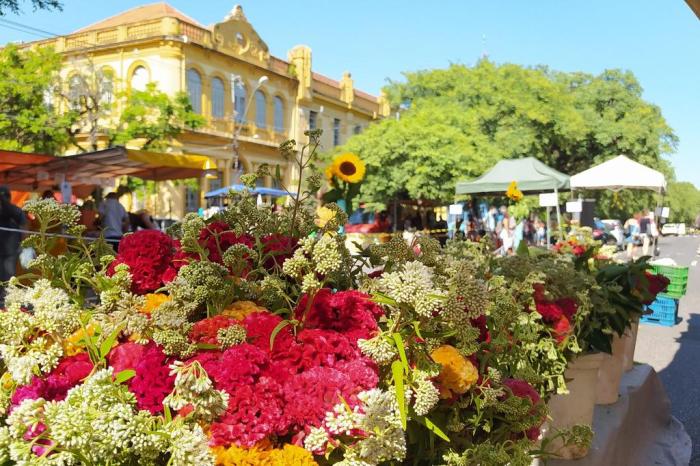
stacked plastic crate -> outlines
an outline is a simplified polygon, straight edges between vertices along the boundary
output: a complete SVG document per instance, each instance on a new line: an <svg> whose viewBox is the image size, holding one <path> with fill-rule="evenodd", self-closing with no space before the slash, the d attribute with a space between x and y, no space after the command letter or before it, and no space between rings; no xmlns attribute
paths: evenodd
<svg viewBox="0 0 700 466"><path fill-rule="evenodd" d="M642 316L641 322L646 323L651 323L666 326L672 326L676 324L678 311L679 301L686 293L688 278L688 267L669 266L661 265L652 265L652 272L666 276L671 281L665 293L658 295L656 300L646 308L652 313Z"/></svg>

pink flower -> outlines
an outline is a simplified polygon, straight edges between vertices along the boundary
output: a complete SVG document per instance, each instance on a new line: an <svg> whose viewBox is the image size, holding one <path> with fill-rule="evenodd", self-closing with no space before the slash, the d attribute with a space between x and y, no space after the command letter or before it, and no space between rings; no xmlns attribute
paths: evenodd
<svg viewBox="0 0 700 466"><path fill-rule="evenodd" d="M123 359L117 358L117 367L133 368L137 374L128 382L129 389L136 397L138 409L147 410L155 415L163 411L162 401L173 390L175 376L171 376L169 366L172 360L166 356L156 344L152 342L142 348L141 356L137 360L133 359L140 351L133 347L124 351L128 356ZM130 345L129 342L122 345Z"/></svg>

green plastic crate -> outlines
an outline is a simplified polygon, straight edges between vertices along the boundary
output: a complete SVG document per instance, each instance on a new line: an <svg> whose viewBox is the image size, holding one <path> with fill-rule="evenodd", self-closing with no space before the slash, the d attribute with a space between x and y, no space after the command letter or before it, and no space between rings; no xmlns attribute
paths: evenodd
<svg viewBox="0 0 700 466"><path fill-rule="evenodd" d="M689 267L668 266L658 265L652 265L652 273L663 275L669 279L670 283L667 289L663 294L668 297L676 299L679 299L685 295L687 288L688 275Z"/></svg>

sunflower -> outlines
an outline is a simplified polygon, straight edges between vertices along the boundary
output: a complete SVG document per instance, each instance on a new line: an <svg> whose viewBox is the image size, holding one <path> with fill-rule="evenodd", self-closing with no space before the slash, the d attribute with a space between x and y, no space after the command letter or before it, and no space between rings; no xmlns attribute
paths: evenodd
<svg viewBox="0 0 700 466"><path fill-rule="evenodd" d="M335 158L332 165L333 174L342 180L348 183L359 183L364 178L365 172L365 165L359 157L352 153L344 153Z"/></svg>

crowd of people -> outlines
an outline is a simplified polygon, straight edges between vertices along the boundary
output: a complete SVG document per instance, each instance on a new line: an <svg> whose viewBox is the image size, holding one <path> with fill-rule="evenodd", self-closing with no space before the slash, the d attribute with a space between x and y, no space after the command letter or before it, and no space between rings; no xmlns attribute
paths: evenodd
<svg viewBox="0 0 700 466"><path fill-rule="evenodd" d="M103 198L98 207L93 199L82 201L72 197L70 202L79 205L81 214L80 223L86 227L86 236L95 237L102 235L109 244L116 250L124 234L131 231L137 231L143 229L159 229L151 216L145 209L129 213L119 201L119 192L114 191L109 193ZM2 302L3 284L16 275L20 262L20 254L24 252L21 245L22 238L29 232L37 229L33 218L25 213L20 207L12 203L11 192L7 186L0 186L0 302ZM41 198L61 200L54 190L47 190L42 193ZM51 233L61 233L60 228Z"/></svg>

